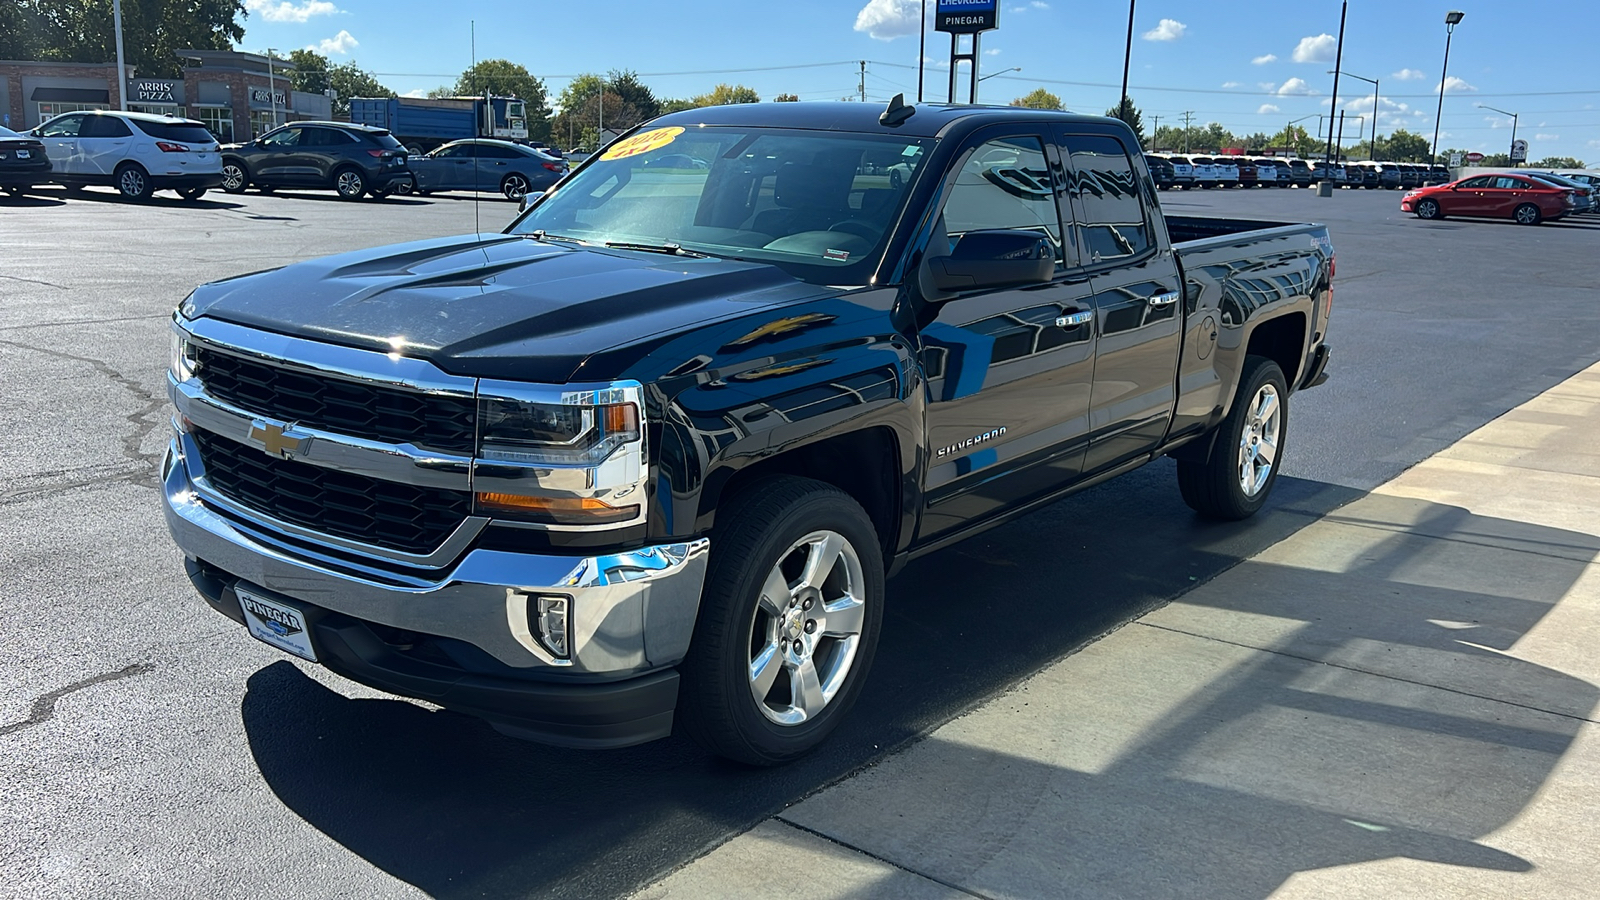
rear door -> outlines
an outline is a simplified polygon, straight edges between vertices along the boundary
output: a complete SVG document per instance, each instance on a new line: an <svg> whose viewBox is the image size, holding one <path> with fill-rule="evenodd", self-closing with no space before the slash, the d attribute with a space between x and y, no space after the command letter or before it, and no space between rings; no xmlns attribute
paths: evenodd
<svg viewBox="0 0 1600 900"><path fill-rule="evenodd" d="M501 184L507 174L513 171L512 164L522 155L508 146L484 142L476 145L476 167L477 190L499 192Z"/></svg>
<svg viewBox="0 0 1600 900"><path fill-rule="evenodd" d="M39 135L46 148L55 175L77 176L86 173L86 167L81 157L79 138L86 115L74 114L56 117L39 127Z"/></svg>
<svg viewBox="0 0 1600 900"><path fill-rule="evenodd" d="M125 121L115 115L92 115L86 116L78 141L84 174L99 178L109 178L120 163L132 155L133 132Z"/></svg>
<svg viewBox="0 0 1600 900"><path fill-rule="evenodd" d="M1164 440L1175 406L1177 364L1181 347L1182 293L1175 257L1166 240L1157 236L1158 221L1154 198L1125 145L1118 133L1082 126L1058 132L1070 175L1069 197L1075 214L1076 230L1093 290L1098 335L1090 412L1090 442L1083 470L1090 474L1152 450Z"/></svg>
<svg viewBox="0 0 1600 900"><path fill-rule="evenodd" d="M930 446L920 538L947 533L1053 491L1078 478L1086 445L1094 347L1092 288L1071 242L1064 243L1060 214L1066 175L1053 145L1046 154L1047 127L1009 126L984 130L973 136L958 161L927 254L943 255L968 232L994 229L1023 230L1047 235L1057 250L1055 277L1047 284L969 292L938 305L935 320L921 330L920 354L928 384L927 424Z"/></svg>

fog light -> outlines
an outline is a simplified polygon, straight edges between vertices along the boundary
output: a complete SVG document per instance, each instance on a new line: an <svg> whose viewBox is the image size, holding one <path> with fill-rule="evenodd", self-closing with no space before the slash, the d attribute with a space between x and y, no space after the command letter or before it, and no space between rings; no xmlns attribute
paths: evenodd
<svg viewBox="0 0 1600 900"><path fill-rule="evenodd" d="M533 597L534 602L529 607L531 630L537 635L540 642L554 656L560 659L567 659L570 655L569 608L568 597Z"/></svg>

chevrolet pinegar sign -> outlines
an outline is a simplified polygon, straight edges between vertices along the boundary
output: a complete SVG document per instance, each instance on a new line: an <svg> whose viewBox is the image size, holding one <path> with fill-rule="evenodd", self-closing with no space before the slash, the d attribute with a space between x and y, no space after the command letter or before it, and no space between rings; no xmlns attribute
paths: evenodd
<svg viewBox="0 0 1600 900"><path fill-rule="evenodd" d="M999 0L937 0L936 9L936 31L951 33L976 33L997 28L997 21Z"/></svg>

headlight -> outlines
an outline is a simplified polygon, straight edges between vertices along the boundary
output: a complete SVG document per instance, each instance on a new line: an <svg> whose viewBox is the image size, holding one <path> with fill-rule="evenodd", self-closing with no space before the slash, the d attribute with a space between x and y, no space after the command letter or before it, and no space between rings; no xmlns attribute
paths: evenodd
<svg viewBox="0 0 1600 900"><path fill-rule="evenodd" d="M535 524L550 529L624 526L642 522L645 515L645 443L642 425L643 391L636 382L620 382L584 390L483 380L479 387L479 443L473 478L476 508L483 514Z"/></svg>
<svg viewBox="0 0 1600 900"><path fill-rule="evenodd" d="M489 460L556 465L595 465L602 462L620 447L641 438L637 406L632 403L569 405L506 399L486 398L481 401L479 417L482 437L482 457Z"/></svg>
<svg viewBox="0 0 1600 900"><path fill-rule="evenodd" d="M187 334L174 326L171 334L169 371L178 383L186 382L194 376L195 365L192 346L187 339Z"/></svg>

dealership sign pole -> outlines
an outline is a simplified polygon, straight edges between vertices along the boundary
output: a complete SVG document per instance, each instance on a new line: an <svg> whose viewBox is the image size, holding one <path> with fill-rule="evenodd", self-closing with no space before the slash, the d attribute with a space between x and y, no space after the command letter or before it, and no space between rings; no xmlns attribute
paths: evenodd
<svg viewBox="0 0 1600 900"><path fill-rule="evenodd" d="M125 64L122 23L121 4L120 0L114 0L113 6L115 34L115 44L118 74L116 80L122 86L119 92L119 109L126 112L128 108L126 93L126 84L128 75Z"/></svg>
<svg viewBox="0 0 1600 900"><path fill-rule="evenodd" d="M956 103L957 68L960 61L968 61L970 65L970 82L968 103L976 103L980 52L980 37L982 32L997 29L999 0L936 0L936 30L951 34L951 47L948 103ZM971 34L972 40L970 53L959 53L959 37L963 34Z"/></svg>

